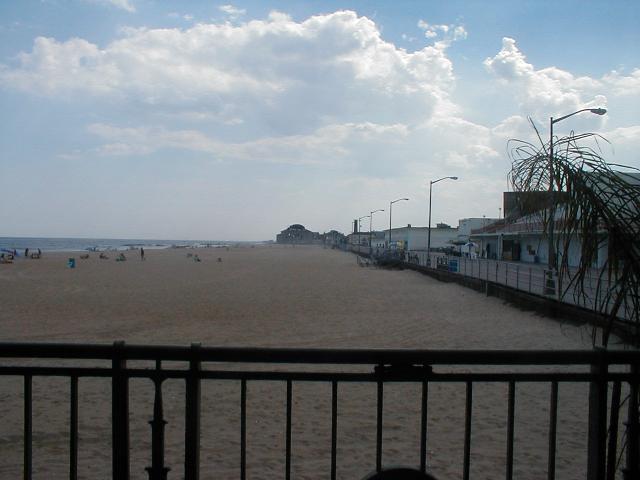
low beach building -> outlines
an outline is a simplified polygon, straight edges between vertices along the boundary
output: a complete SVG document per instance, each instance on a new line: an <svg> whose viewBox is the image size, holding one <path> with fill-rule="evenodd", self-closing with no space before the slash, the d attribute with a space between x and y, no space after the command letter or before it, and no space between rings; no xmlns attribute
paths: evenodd
<svg viewBox="0 0 640 480"><path fill-rule="evenodd" d="M408 251L426 251L428 242L429 232L429 227L414 227L410 224L405 227L395 228L391 229L391 249L398 249ZM439 222L436 226L431 228L431 235L430 245L432 250L449 251L454 250L458 237L458 228Z"/></svg>
<svg viewBox="0 0 640 480"><path fill-rule="evenodd" d="M563 219L566 207L563 203L564 192L533 191L535 192L503 192L503 203L505 217L480 228L472 228L469 238L470 242L477 244L478 254L483 258L507 261L517 261L544 265L549 262L548 222L545 220L549 215L551 203L556 204L553 223L556 239L560 245L568 244L566 261L569 267L577 267L581 261L583 239L577 235L568 240L563 232ZM602 225L596 225L594 232L599 238L597 261L593 263L593 268L602 268L608 257L609 241L607 232ZM593 182L593 192L609 191L609 202L620 202L616 194L594 177ZM640 191L640 174L620 173L619 176ZM556 257L561 258L563 252L556 250ZM638 217L634 214L630 220Z"/></svg>

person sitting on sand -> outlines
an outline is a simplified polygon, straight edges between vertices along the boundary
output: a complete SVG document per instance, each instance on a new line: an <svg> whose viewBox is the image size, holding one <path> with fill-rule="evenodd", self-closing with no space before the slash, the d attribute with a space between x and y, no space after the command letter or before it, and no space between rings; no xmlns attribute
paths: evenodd
<svg viewBox="0 0 640 480"><path fill-rule="evenodd" d="M107 259L109 258L108 255L107 255L103 252L101 252L99 256L100 259Z"/></svg>
<svg viewBox="0 0 640 480"><path fill-rule="evenodd" d="M116 261L126 261L126 256L122 253L120 253L116 259Z"/></svg>
<svg viewBox="0 0 640 480"><path fill-rule="evenodd" d="M194 261L197 262L201 262L201 260L197 254L196 253L193 257Z"/></svg>
<svg viewBox="0 0 640 480"><path fill-rule="evenodd" d="M8 264L13 262L7 257L6 258L4 253L3 253L1 254L0 255L0 263L3 264Z"/></svg>

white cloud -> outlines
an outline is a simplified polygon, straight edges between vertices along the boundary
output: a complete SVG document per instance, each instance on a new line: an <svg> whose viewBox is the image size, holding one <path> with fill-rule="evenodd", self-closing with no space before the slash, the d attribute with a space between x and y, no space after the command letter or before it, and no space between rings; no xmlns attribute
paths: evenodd
<svg viewBox="0 0 640 480"><path fill-rule="evenodd" d="M613 71L599 79L587 76L575 76L571 73L554 66L538 69L528 62L525 56L518 48L513 38L503 38L501 50L493 57L485 59L484 64L488 71L492 73L517 99L523 112L541 120L546 120L549 116L561 112L569 112L584 108L595 107L607 107L608 98L633 96L640 94L640 69L634 69L629 77ZM574 120L572 124L580 126L596 125L603 126L607 121L607 117L583 116Z"/></svg>
<svg viewBox="0 0 640 480"><path fill-rule="evenodd" d="M604 76L603 81L612 88L614 94L618 96L640 96L640 68L635 68L629 76L625 76L615 70Z"/></svg>
<svg viewBox="0 0 640 480"><path fill-rule="evenodd" d="M83 1L98 4L109 5L132 13L136 11L136 9L131 0L85 0Z"/></svg>
<svg viewBox="0 0 640 480"><path fill-rule="evenodd" d="M517 48L515 40L511 38L505 37L502 41L502 50L494 57L485 59L484 64L487 68L499 78L505 81L531 76L534 72L533 66L527 62L523 53Z"/></svg>
<svg viewBox="0 0 640 480"><path fill-rule="evenodd" d="M454 84L452 64L442 49L432 46L410 53L383 40L375 23L348 10L330 14L313 16L298 23L284 14L273 11L266 20L253 20L239 25L223 24L199 24L187 29L125 29L121 38L102 47L79 38L62 41L41 37L35 39L32 52L20 54L18 65L0 67L0 85L51 97L68 96L79 102L82 95L104 97L158 111L166 109L177 113L202 109L219 116L222 122L239 122L286 134L294 133L296 129L313 129L327 123L371 122L380 124L417 123L437 111L453 109L449 96Z"/></svg>
<svg viewBox="0 0 640 480"><path fill-rule="evenodd" d="M357 156L364 146L375 147L392 144L402 140L408 133L407 127L400 125L379 125L368 123L358 124L328 125L306 135L295 135L279 137L268 137L239 143L225 142L195 130L169 130L163 127L121 127L104 124L93 124L88 127L88 132L108 142L97 148L94 152L105 156L129 156L146 155L162 150L171 148L206 153L216 160L231 161L247 161L292 164L314 164L325 165L357 161Z"/></svg>
<svg viewBox="0 0 640 480"><path fill-rule="evenodd" d="M233 18L235 18L246 14L246 9L241 9L237 8L232 5L226 4L228 5L223 5L218 7L219 10L227 14Z"/></svg>
<svg viewBox="0 0 640 480"><path fill-rule="evenodd" d="M482 169L487 170L493 170L496 162L502 157L496 150L496 145L500 142L495 142L490 129L486 127L466 120L456 116L436 117L420 129L416 134L424 137L428 145L424 147L424 151L432 151L434 163L445 170L452 167L455 171L469 171Z"/></svg>
<svg viewBox="0 0 640 480"><path fill-rule="evenodd" d="M417 26L424 31L425 38L432 39L441 36L440 44L445 48L455 41L466 39L468 35L468 33L463 25L445 24L431 24L423 20L419 20Z"/></svg>
<svg viewBox="0 0 640 480"><path fill-rule="evenodd" d="M640 168L640 159L637 154L640 149L640 125L625 127L619 127L602 133L602 136L612 143L609 145L599 142L602 149L604 158L613 163L617 163L638 168Z"/></svg>
<svg viewBox="0 0 640 480"><path fill-rule="evenodd" d="M570 73L556 67L549 67L537 70L533 65L528 62L525 56L518 48L514 39L508 38L503 38L501 51L493 57L485 59L484 64L488 71L494 74L505 87L505 92L511 92L519 102L522 113L531 116L539 122L546 122L550 116L562 112L569 112L588 107L607 107L607 97L602 94L605 90L601 82L590 77L576 77ZM574 120L570 125L588 128L589 125L601 125L606 122L606 118L589 116L584 116Z"/></svg>

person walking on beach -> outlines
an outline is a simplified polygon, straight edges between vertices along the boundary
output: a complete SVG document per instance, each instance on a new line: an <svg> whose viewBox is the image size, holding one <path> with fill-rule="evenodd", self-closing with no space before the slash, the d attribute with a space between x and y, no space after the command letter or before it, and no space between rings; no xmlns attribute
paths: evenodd
<svg viewBox="0 0 640 480"><path fill-rule="evenodd" d="M144 250L142 246L140 249L140 257L143 262L145 260L144 255Z"/></svg>
<svg viewBox="0 0 640 480"><path fill-rule="evenodd" d="M29 248L26 248L25 251L25 258L28 258L29 252Z"/></svg>

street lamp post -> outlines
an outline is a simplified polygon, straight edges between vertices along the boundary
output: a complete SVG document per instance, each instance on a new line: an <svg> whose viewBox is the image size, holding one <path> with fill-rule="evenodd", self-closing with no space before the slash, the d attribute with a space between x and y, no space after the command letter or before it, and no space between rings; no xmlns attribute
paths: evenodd
<svg viewBox="0 0 640 480"><path fill-rule="evenodd" d="M361 220L370 216L368 215L364 215L366 216L359 217L358 220L358 235L359 247L360 249L361 241L361 236L360 238L361 232Z"/></svg>
<svg viewBox="0 0 640 480"><path fill-rule="evenodd" d="M391 247L391 228L392 222L391 224L392 218L392 205L397 202L402 201L407 201L410 199L406 198L401 198L390 202L389 215L389 238L387 248L390 249Z"/></svg>
<svg viewBox="0 0 640 480"><path fill-rule="evenodd" d="M380 212L384 212L384 209L379 209L370 212L370 217L369 215L370 220L369 239L369 254L371 257L372 253L372 217L374 213Z"/></svg>
<svg viewBox="0 0 640 480"><path fill-rule="evenodd" d="M555 204L553 200L554 183L553 144L553 128L554 124L558 123L576 114L588 111L597 115L604 115L607 109L599 108L586 108L555 119L550 116L550 131L549 154L549 184L548 188L549 194L550 210L548 224L548 270L551 272L557 272L557 257L553 243L555 216Z"/></svg>
<svg viewBox="0 0 640 480"><path fill-rule="evenodd" d="M438 179L434 181L430 181L429 198L429 205L428 226L428 230L427 253L427 266L430 267L430 255L431 233L431 217L432 195L432 185L446 179L456 180L459 178L456 176L447 176Z"/></svg>

